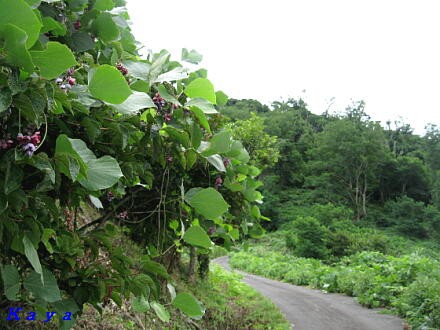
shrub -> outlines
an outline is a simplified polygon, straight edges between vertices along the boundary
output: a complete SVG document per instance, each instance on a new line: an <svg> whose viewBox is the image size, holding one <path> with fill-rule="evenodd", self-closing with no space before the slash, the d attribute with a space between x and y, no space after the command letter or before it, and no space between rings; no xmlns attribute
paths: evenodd
<svg viewBox="0 0 440 330"><path fill-rule="evenodd" d="M318 219L311 217L298 217L293 223L293 229L296 235L295 250L294 249L295 254L301 257L324 259L328 256L329 252L326 246L327 234L328 236L327 229L319 223Z"/></svg>

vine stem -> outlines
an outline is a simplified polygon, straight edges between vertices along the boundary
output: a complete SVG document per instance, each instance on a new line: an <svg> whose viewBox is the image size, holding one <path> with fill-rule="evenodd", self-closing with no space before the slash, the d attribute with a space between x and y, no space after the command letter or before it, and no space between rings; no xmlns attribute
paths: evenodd
<svg viewBox="0 0 440 330"><path fill-rule="evenodd" d="M38 146L36 147L35 151L37 151L43 144L44 143L47 136L48 130L48 124L47 117L45 113L43 113L45 120L45 132L42 140Z"/></svg>

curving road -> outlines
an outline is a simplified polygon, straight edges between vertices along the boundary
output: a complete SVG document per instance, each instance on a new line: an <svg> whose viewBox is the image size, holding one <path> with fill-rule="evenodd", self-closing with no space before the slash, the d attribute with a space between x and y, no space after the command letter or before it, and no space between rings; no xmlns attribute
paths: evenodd
<svg viewBox="0 0 440 330"><path fill-rule="evenodd" d="M272 300L284 314L294 327L295 330L400 330L404 329L404 322L395 316L378 313L379 309L368 309L363 307L350 297L338 294L328 293L324 293L321 291L268 279L258 276L240 272L244 276L243 281L250 285L262 294ZM214 262L230 271L229 261L227 256L215 259Z"/></svg>

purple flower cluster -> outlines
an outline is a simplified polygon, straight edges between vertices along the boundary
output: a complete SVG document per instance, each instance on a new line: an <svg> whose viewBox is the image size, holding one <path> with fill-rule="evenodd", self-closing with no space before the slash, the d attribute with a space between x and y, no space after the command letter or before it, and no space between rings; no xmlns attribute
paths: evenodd
<svg viewBox="0 0 440 330"><path fill-rule="evenodd" d="M118 218L122 220L127 220L129 219L128 214L128 212L126 211L122 211L124 212L119 213L117 217Z"/></svg>
<svg viewBox="0 0 440 330"><path fill-rule="evenodd" d="M41 143L41 135L39 131L38 131L30 135L24 135L21 133L18 134L17 137L18 144L20 145L22 149L28 157L32 156L36 150L37 146Z"/></svg>
<svg viewBox="0 0 440 330"><path fill-rule="evenodd" d="M14 143L10 138L5 138L7 139L0 139L0 149L3 150L9 149L13 147Z"/></svg>
<svg viewBox="0 0 440 330"><path fill-rule="evenodd" d="M220 175L218 175L215 181L215 189L217 190L222 186L223 182L223 181Z"/></svg>
<svg viewBox="0 0 440 330"><path fill-rule="evenodd" d="M73 68L69 68L71 69L68 69L65 75L57 78L55 81L60 88L61 89L65 91L72 88L76 83L76 79L71 76L75 73L75 70Z"/></svg>
<svg viewBox="0 0 440 330"><path fill-rule="evenodd" d="M124 76L128 74L128 69L120 63L118 63L117 62L116 67Z"/></svg>

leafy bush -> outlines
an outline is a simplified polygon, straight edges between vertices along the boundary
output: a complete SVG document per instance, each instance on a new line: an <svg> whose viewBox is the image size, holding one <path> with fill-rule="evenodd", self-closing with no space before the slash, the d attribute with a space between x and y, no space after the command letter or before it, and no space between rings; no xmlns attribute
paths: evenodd
<svg viewBox="0 0 440 330"><path fill-rule="evenodd" d="M424 202L418 202L406 196L385 203L384 213L385 220L381 221L389 226L393 226L402 233L406 235L418 238L422 238L435 237L436 233L438 233L440 228L440 211L432 205L425 206Z"/></svg>
<svg viewBox="0 0 440 330"><path fill-rule="evenodd" d="M289 245L294 247L294 253L299 256L309 258L325 259L328 255L328 251L326 247L327 229L323 226L322 226L318 220L312 217L298 217L292 224L292 229L295 234L294 244L291 239Z"/></svg>

